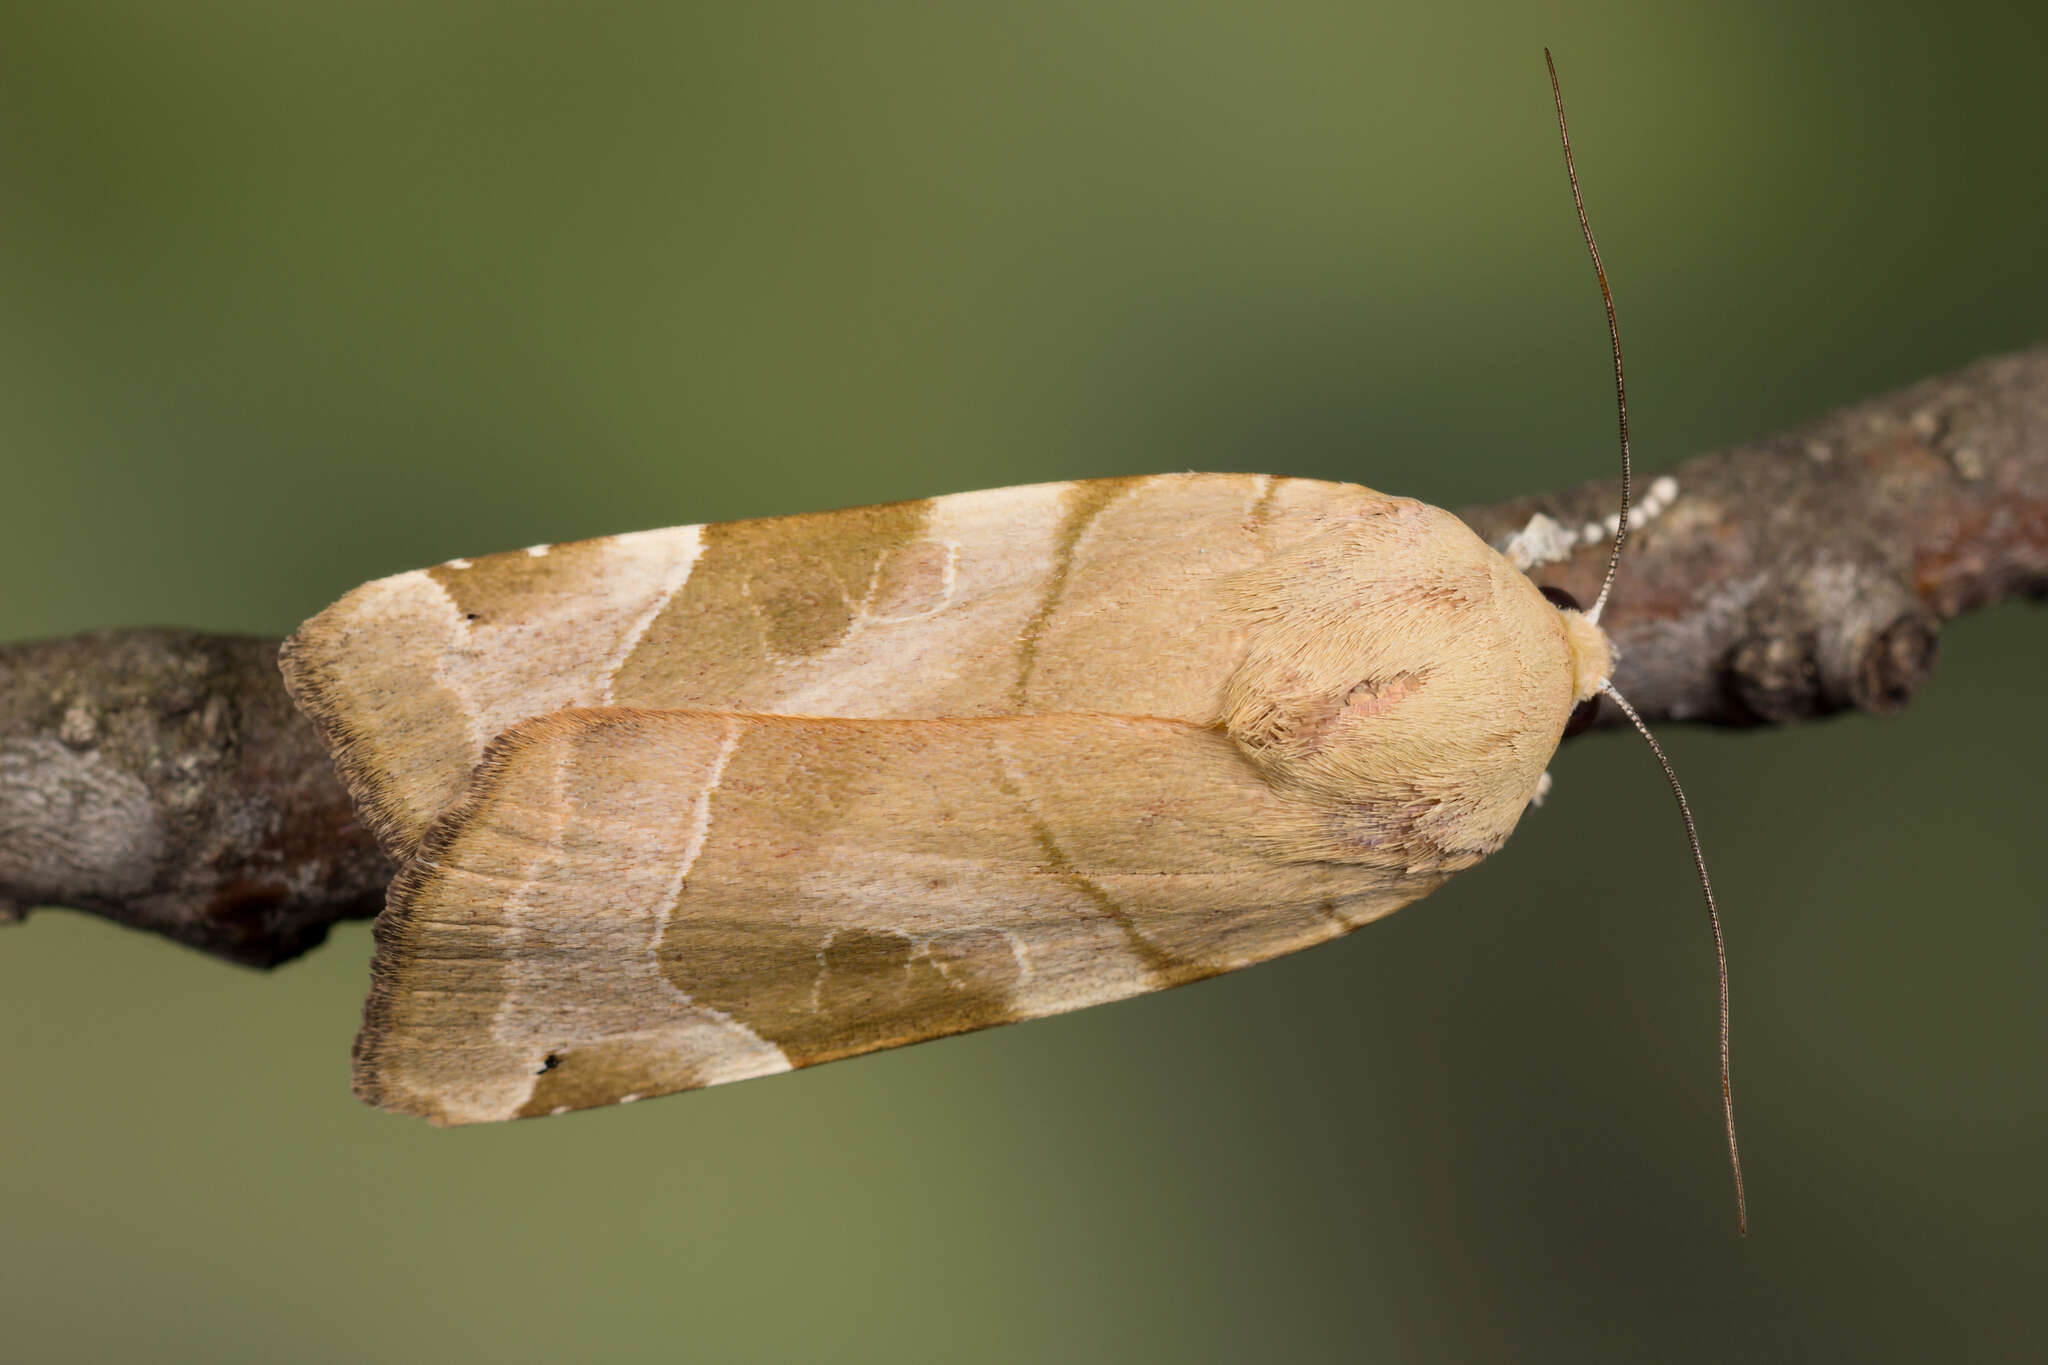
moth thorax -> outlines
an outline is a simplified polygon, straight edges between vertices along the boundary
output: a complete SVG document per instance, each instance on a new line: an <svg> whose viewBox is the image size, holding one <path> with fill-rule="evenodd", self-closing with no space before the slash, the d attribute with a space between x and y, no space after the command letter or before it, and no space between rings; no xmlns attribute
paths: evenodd
<svg viewBox="0 0 2048 1365"><path fill-rule="evenodd" d="M1566 608L1561 611L1572 668L1574 702L1583 702L1596 695L1611 676L1613 668L1613 648L1605 631L1579 610Z"/></svg>

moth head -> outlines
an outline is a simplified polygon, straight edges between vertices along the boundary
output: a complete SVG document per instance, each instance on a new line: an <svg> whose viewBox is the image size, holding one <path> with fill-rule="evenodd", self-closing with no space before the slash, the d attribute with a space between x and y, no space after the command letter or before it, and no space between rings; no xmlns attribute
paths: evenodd
<svg viewBox="0 0 2048 1365"><path fill-rule="evenodd" d="M1573 682L1573 707L1563 729L1564 738L1576 735L1594 724L1598 717L1601 691L1611 678L1613 669L1613 649L1605 631L1584 613L1573 595L1558 586L1541 586L1538 591L1559 611L1563 624Z"/></svg>

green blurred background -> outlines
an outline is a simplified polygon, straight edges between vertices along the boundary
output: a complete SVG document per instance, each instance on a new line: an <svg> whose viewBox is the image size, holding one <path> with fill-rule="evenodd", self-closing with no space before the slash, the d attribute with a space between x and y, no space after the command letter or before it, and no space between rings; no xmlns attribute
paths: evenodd
<svg viewBox="0 0 2048 1365"><path fill-rule="evenodd" d="M2048 334L2048 25L2038 5L850 5L167 4L135 0L0 14L0 639L154 622L278 635L357 581L453 556L661 524L753 516L1045 479L1200 467L1346 478L1452 505L1607 474L1612 464L1604 331L1555 149L1540 46L1555 47L1626 332L1642 464L1652 469ZM370 940L356 925L304 961L263 976L79 916L44 912L0 937L0 1354L11 1360L241 1360L2008 1359L2041 1351L2048 1129L2040 800L2048 620L2013 606L1956 624L1934 683L1904 716L1744 735L1671 731L1726 906L1754 1235L1737 1240L1718 1130L1711 957L1678 827L1649 756L1618 733L1569 746L1554 796L1507 850L1425 903L1334 946L1166 995L660 1103L545 1122L445 1133L358 1107L345 1080Z"/></svg>

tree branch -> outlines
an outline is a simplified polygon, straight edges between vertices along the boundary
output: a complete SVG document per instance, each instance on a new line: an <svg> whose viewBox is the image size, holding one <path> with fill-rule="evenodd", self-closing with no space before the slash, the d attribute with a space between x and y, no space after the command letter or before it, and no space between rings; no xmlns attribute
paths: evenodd
<svg viewBox="0 0 2048 1365"><path fill-rule="evenodd" d="M1676 496L1632 533L1603 623L1618 650L1616 685L1647 718L1739 726L1791 722L1852 708L1881 713L1897 710L1930 673L1940 621L2008 597L2048 595L2048 346L2040 346L1847 407L1805 427L1690 461L1670 473ZM1539 583L1559 585L1587 604L1598 594L1619 481L1602 479L1560 494L1525 497L1458 512L1483 537L1504 549L1570 546L1563 558L1528 569Z"/></svg>
<svg viewBox="0 0 2048 1365"><path fill-rule="evenodd" d="M1882 712L1899 708L1930 671L1941 620L2012 595L2048 596L2048 345L1851 406L1803 429L1696 459L1638 491L1639 517L1604 621L1621 654L1615 682L1646 717L1726 725L1778 724L1852 708ZM273 966L317 945L333 922L375 914L393 869L357 821L314 733L284 695L272 640L140 628L0 647L0 920L21 918L35 904L64 904L167 936L233 962ZM1597 593L1618 486L1610 480L1459 512L1483 536L1529 565L1532 576L1590 602Z"/></svg>

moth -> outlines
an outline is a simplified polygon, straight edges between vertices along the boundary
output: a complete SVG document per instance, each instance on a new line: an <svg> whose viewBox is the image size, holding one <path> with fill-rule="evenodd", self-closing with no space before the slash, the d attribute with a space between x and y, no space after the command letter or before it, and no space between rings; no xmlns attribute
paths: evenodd
<svg viewBox="0 0 2048 1365"><path fill-rule="evenodd" d="M1534 796L1568 721L1612 687L1613 652L1593 610L1552 603L1525 574L1445 510L1355 485L1246 474L1183 474L1006 488L883 506L637 533L448 562L364 585L304 624L281 654L288 689L321 733L366 823L401 866L382 917L353 1081L366 1102L447 1125L544 1115L697 1088L1136 995L1225 972L1334 938L1415 901L1501 846ZM1621 397L1624 489L1608 583L1627 531L1626 397Z"/></svg>

